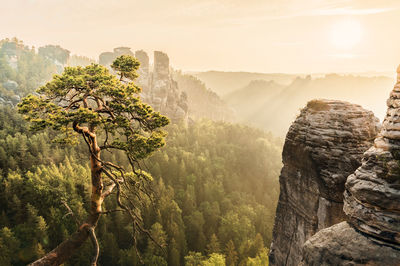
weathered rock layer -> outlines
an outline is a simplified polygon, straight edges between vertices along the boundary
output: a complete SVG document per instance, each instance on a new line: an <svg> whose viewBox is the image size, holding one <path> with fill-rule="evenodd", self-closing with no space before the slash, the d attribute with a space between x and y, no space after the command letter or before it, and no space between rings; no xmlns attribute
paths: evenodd
<svg viewBox="0 0 400 266"><path fill-rule="evenodd" d="M400 67L397 82L387 102L388 110L380 132L375 140L373 145L364 155L362 159L362 165L351 175L347 179L344 197L344 211L347 216L347 222L324 230L316 234L305 244L304 249L303 265L332 265L333 261L337 265L400 265Z"/></svg>
<svg viewBox="0 0 400 266"><path fill-rule="evenodd" d="M277 209L270 255L270 265L297 265L302 259L302 247L305 241L317 232L322 229L344 220L345 216L342 210L343 206L343 194L346 177L359 167L362 155L372 144L378 130L378 121L371 112L364 109L359 106L339 101L321 100L315 100L308 103L307 107L303 109L297 119L291 126L287 135L283 151L283 167L280 178L280 196Z"/></svg>
<svg viewBox="0 0 400 266"><path fill-rule="evenodd" d="M359 232L346 222L343 222L322 230L312 237L305 243L304 248L303 260L300 265L305 266L356 265L396 266L400 264L399 252L390 247L376 243L373 239Z"/></svg>
<svg viewBox="0 0 400 266"><path fill-rule="evenodd" d="M344 210L349 218L349 222L359 230L390 243L400 244L400 71L399 78L387 102L388 108L386 117L382 125L382 129L375 141L373 146L365 154L362 161L362 165L353 175L349 176L346 184L345 201Z"/></svg>

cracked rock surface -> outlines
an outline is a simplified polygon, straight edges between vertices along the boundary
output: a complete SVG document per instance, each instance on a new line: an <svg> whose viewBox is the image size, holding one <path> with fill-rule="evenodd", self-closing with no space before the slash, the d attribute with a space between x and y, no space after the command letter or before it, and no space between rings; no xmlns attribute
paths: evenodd
<svg viewBox="0 0 400 266"><path fill-rule="evenodd" d="M400 71L397 84L394 87L387 102L388 109L387 114L383 122L381 130L373 145L363 157L362 162L362 166L353 174L349 176L346 184L345 201L344 210L348 217L349 222L359 230L368 234L372 235L385 242L392 243L396 245L400 245Z"/></svg>
<svg viewBox="0 0 400 266"><path fill-rule="evenodd" d="M309 239L304 245L302 265L400 265L400 69L399 67L397 82L387 102L388 110L381 129L372 146L363 156L361 166L347 178L346 187L344 194L344 210L347 222L336 225L319 232Z"/></svg>
<svg viewBox="0 0 400 266"><path fill-rule="evenodd" d="M371 146L379 128L379 122L372 112L365 110L360 106L340 101L326 100L313 100L307 104L290 128L286 138L283 153L283 166L280 177L280 196L276 213L272 244L270 250L270 265L298 265L302 258L302 247L306 240L320 230L345 220L345 216L343 212L343 191L347 176L355 171L360 165L362 154Z"/></svg>
<svg viewBox="0 0 400 266"><path fill-rule="evenodd" d="M304 258L300 265L303 266L353 265L371 265L387 265L393 266L400 265L400 251L388 246L377 243L369 236L359 232L346 222L342 222L333 226L320 231L306 242L304 246Z"/></svg>

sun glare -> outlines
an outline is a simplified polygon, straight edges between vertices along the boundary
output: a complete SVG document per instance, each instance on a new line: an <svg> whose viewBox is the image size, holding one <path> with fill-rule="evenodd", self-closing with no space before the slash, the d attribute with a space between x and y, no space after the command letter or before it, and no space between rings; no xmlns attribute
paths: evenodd
<svg viewBox="0 0 400 266"><path fill-rule="evenodd" d="M332 44L337 48L345 50L348 50L352 48L356 45L361 41L362 33L362 28L360 22L355 20L341 20L343 21L338 21L332 25L330 36Z"/></svg>

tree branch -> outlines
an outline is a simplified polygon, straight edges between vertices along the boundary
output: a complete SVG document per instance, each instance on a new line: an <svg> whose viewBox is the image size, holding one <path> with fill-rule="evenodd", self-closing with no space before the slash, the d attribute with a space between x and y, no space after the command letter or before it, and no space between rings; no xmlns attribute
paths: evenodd
<svg viewBox="0 0 400 266"><path fill-rule="evenodd" d="M79 100L76 100L72 102L66 107L65 111L68 111L71 107L77 103L78 103L82 101L82 99L77 99Z"/></svg>
<svg viewBox="0 0 400 266"><path fill-rule="evenodd" d="M75 215L72 210L65 201L62 201L62 204L67 208L68 212L69 213L66 213L63 217L63 218L69 215L71 215L73 217L76 224L79 229L79 227L80 223L76 216Z"/></svg>
<svg viewBox="0 0 400 266"><path fill-rule="evenodd" d="M93 257L91 262L91 266L95 266L97 265L97 261L99 256L99 251L100 253L99 245L96 236L95 231L93 227L90 227L89 229L88 227L89 235L94 246L95 252L94 256Z"/></svg>
<svg viewBox="0 0 400 266"><path fill-rule="evenodd" d="M77 133L84 134L89 137L91 138L95 138L96 136L93 132L89 132L91 131L86 127L83 127L79 126L77 121L74 121L73 124L73 128Z"/></svg>
<svg viewBox="0 0 400 266"><path fill-rule="evenodd" d="M103 199L110 195L113 191L113 190L115 187L116 186L114 182L113 184L112 184L105 188L101 196Z"/></svg>

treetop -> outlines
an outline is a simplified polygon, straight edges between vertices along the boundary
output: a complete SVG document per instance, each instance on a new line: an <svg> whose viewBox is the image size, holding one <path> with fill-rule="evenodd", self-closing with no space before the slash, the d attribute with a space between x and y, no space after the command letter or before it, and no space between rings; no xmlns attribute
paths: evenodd
<svg viewBox="0 0 400 266"><path fill-rule="evenodd" d="M63 143L76 143L76 138L82 131L76 130L85 126L91 134L102 135L103 141L102 148L108 149L112 148L126 151L138 159L146 158L153 151L164 145L165 134L160 128L166 126L169 122L168 118L153 110L151 106L141 101L139 94L141 90L133 81L137 76L136 72L140 63L133 57L124 55L117 58L111 66L116 71L120 78L110 73L106 67L96 64L92 64L85 67L66 67L62 75L54 75L52 80L37 90L37 95L27 95L18 106L18 111L30 122L32 130L40 130L48 128L61 132L55 141Z"/></svg>

